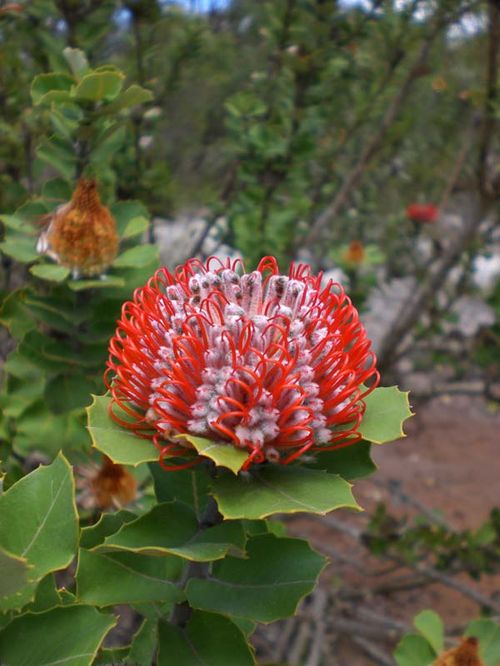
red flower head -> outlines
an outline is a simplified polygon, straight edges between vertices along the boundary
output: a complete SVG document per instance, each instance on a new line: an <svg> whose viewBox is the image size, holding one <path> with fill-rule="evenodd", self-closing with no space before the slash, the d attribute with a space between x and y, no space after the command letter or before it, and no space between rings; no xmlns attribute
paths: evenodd
<svg viewBox="0 0 500 666"><path fill-rule="evenodd" d="M415 203L409 205L406 209L406 214L407 218L413 221L423 223L435 223L439 216L439 211L438 207L432 204L419 204Z"/></svg>
<svg viewBox="0 0 500 666"><path fill-rule="evenodd" d="M321 285L321 276L312 276L308 265L292 265L288 276L280 274L275 258L263 258L255 272L244 273L240 260L223 263L214 257L204 264L194 258L171 274L166 268L160 269L143 289L136 290L133 301L125 303L115 336L111 339L107 379L113 402L129 415L122 420L112 407L113 419L143 437L151 437L160 452L160 462L165 469L181 469L201 461L187 441L175 435L189 434L226 442L249 453L244 468L268 460L286 465L308 451L331 450L360 440L358 429L364 410L363 398L378 383L375 358L357 312L339 284ZM170 458L189 458L175 465ZM370 389L361 385L369 380Z"/></svg>

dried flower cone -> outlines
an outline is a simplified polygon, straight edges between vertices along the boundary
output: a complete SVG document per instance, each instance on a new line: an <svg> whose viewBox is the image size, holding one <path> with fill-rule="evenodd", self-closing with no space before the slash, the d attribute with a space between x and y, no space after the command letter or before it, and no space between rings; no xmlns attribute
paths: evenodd
<svg viewBox="0 0 500 666"><path fill-rule="evenodd" d="M355 240L350 242L348 250L344 253L344 259L348 262L352 264L360 264L364 262L365 256L365 250L363 244L359 241Z"/></svg>
<svg viewBox="0 0 500 666"><path fill-rule="evenodd" d="M435 661L433 666L485 666L479 656L479 647L477 639L473 637L462 639L462 640L459 646L450 650L445 653Z"/></svg>
<svg viewBox="0 0 500 666"><path fill-rule="evenodd" d="M121 465L113 463L108 457L104 456L102 463L99 467L87 467L79 469L79 478L78 487L84 491L79 499L79 504L85 508L95 508L103 510L114 508L121 508L133 502L137 496L137 481L128 470Z"/></svg>
<svg viewBox="0 0 500 666"><path fill-rule="evenodd" d="M41 244L58 263L71 269L75 275L92 276L101 275L117 256L119 242L115 220L107 208L101 204L95 180L82 178L78 182L70 202L58 208L52 217Z"/></svg>

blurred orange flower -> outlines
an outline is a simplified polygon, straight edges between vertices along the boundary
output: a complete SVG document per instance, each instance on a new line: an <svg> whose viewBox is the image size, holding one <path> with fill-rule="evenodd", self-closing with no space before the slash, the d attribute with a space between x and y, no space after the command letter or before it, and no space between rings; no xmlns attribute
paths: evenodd
<svg viewBox="0 0 500 666"><path fill-rule="evenodd" d="M365 257L365 250L362 242L357 240L351 241L347 250L344 254L344 260L352 264L360 264L364 261Z"/></svg>
<svg viewBox="0 0 500 666"><path fill-rule="evenodd" d="M80 505L84 508L95 508L103 510L113 508L121 508L134 501L137 496L137 481L123 465L113 463L107 456L103 456L102 466L88 466L77 469L79 478L76 485L83 491L78 499Z"/></svg>

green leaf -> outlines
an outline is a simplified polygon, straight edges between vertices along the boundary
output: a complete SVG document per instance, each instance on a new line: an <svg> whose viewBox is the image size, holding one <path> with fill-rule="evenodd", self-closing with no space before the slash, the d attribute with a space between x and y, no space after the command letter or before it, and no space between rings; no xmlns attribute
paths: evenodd
<svg viewBox="0 0 500 666"><path fill-rule="evenodd" d="M21 591L23 587L27 584L28 580L29 565L26 558L13 555L0 547L0 598L13 595Z"/></svg>
<svg viewBox="0 0 500 666"><path fill-rule="evenodd" d="M159 453L150 440L140 438L131 431L118 425L110 418L108 410L112 399L108 396L93 396L93 403L86 408L88 419L88 427L92 440L93 447L105 454L114 462L125 465L137 466L143 462L157 461ZM126 414L122 416L126 421Z"/></svg>
<svg viewBox="0 0 500 666"><path fill-rule="evenodd" d="M307 466L317 469L322 469L330 473L338 474L345 479L352 480L368 476L378 469L370 457L371 444L369 442L361 441L355 444L336 450L322 453L315 452L315 463L307 463Z"/></svg>
<svg viewBox="0 0 500 666"><path fill-rule="evenodd" d="M102 289L120 287L124 287L126 283L123 278L116 276L105 276L95 279L90 279L70 280L68 283L68 287L73 291L78 292L90 289Z"/></svg>
<svg viewBox="0 0 500 666"><path fill-rule="evenodd" d="M166 472L157 462L148 464L154 481L155 494L158 502L167 502L177 500L185 503L193 509L199 521L200 521L209 499L210 477L204 468L195 470L191 469L181 470L174 473Z"/></svg>
<svg viewBox="0 0 500 666"><path fill-rule="evenodd" d="M176 603L183 599L182 593L175 584L167 580L169 563L166 558L156 558L130 553L98 553L81 549L76 575L77 591L77 598L79 602L102 607L124 604L150 602L154 601Z"/></svg>
<svg viewBox="0 0 500 666"><path fill-rule="evenodd" d="M55 282L62 282L69 276L70 272L68 268L54 264L36 264L30 268L30 272L37 277L44 280Z"/></svg>
<svg viewBox="0 0 500 666"><path fill-rule="evenodd" d="M61 453L51 465L40 467L17 482L0 497L0 545L15 555L26 559L32 567L29 574L30 581L38 581L48 573L64 568L69 565L76 551L78 534L78 519L74 497L74 484L71 467Z"/></svg>
<svg viewBox="0 0 500 666"><path fill-rule="evenodd" d="M96 102L105 99L114 99L120 93L125 76L120 72L116 70L110 71L92 72L84 75L76 87L74 93L77 99Z"/></svg>
<svg viewBox="0 0 500 666"><path fill-rule="evenodd" d="M91 666L99 648L105 636L116 623L116 619L113 615L99 613L96 609L88 606L66 606L35 614L29 613L16 618L0 632L0 652L3 666L52 666L63 664L70 666Z"/></svg>
<svg viewBox="0 0 500 666"><path fill-rule="evenodd" d="M62 73L47 73L39 75L34 78L31 87L31 95L35 105L49 101L51 98L47 94L55 91L59 92L63 91L69 93L74 83L74 79L69 75Z"/></svg>
<svg viewBox="0 0 500 666"><path fill-rule="evenodd" d="M189 604L194 608L217 612L227 615L239 616L266 623L293 615L300 600L313 589L317 578L327 562L324 558L312 550L307 542L300 539L278 538L273 535L264 535L251 538L247 544L248 559L239 559L229 556L214 565L211 578L207 579L192 578L187 585L186 594Z"/></svg>
<svg viewBox="0 0 500 666"><path fill-rule="evenodd" d="M154 506L149 512L132 521L125 524L116 533L106 537L102 545L98 547L98 551L121 550L152 555L175 555L189 560L200 561L211 561L222 558L230 551L235 551L241 555L245 544L245 537L241 525L237 522L228 521L216 526L200 531L197 519L193 510L184 504L172 502Z"/></svg>
<svg viewBox="0 0 500 666"><path fill-rule="evenodd" d="M148 219L148 212L145 206L140 201L134 200L130 200L128 201L120 201L116 202L112 205L110 210L116 221L119 235L123 238L125 230L130 222L135 218L142 217Z"/></svg>
<svg viewBox="0 0 500 666"><path fill-rule="evenodd" d="M42 190L43 197L49 200L53 203L60 203L70 201L72 194L72 189L69 181L62 178L54 178L44 183Z"/></svg>
<svg viewBox="0 0 500 666"><path fill-rule="evenodd" d="M73 152L71 145L55 136L51 140L47 140L37 148L37 155L39 159L48 164L61 174L65 178L70 179L73 177L76 166L76 158Z"/></svg>
<svg viewBox="0 0 500 666"><path fill-rule="evenodd" d="M434 650L437 655L443 650L444 644L444 625L442 620L438 614L431 610L424 610L415 617L413 623L416 628L430 644Z"/></svg>
<svg viewBox="0 0 500 666"><path fill-rule="evenodd" d="M115 513L102 513L99 519L96 523L81 530L80 539L80 547L87 549L91 549L103 542L106 537L118 531L124 523L130 522L138 517L135 514L127 510L122 510Z"/></svg>
<svg viewBox="0 0 500 666"><path fill-rule="evenodd" d="M194 611L191 616L185 628L181 629L165 622L159 622L159 643L158 666L170 666L174 663L178 666L191 666L198 664L205 666L221 666L225 664L233 666L254 666L256 662L252 651L240 629L229 619L213 613Z"/></svg>
<svg viewBox="0 0 500 666"><path fill-rule="evenodd" d="M48 610L53 607L62 605L62 600L56 588L56 583L54 574L50 573L41 580L38 584L36 590L34 601L26 607L25 611L40 612Z"/></svg>
<svg viewBox="0 0 500 666"><path fill-rule="evenodd" d="M145 245L140 245L127 250L118 256L113 265L116 267L139 267L144 266L159 258L159 251L156 245L147 244Z"/></svg>
<svg viewBox="0 0 500 666"><path fill-rule="evenodd" d="M141 104L152 101L154 97L152 92L136 84L133 84L124 91L109 104L104 107L100 111L100 115L113 115L125 109Z"/></svg>
<svg viewBox="0 0 500 666"><path fill-rule="evenodd" d="M149 220L143 216L139 216L131 219L126 225L124 230L122 234L122 239L128 239L144 233L148 229L149 225Z"/></svg>
<svg viewBox="0 0 500 666"><path fill-rule="evenodd" d="M28 293L26 289L19 289L12 292L5 297L0 308L0 323L8 329L13 337L17 339L23 338L25 334L36 327L36 323L29 307L26 303Z"/></svg>
<svg viewBox="0 0 500 666"><path fill-rule="evenodd" d="M478 619L471 622L467 627L465 634L467 636L475 636L479 641L479 650L480 656L484 663L484 666L498 666L500 663L500 624L488 619Z"/></svg>
<svg viewBox="0 0 500 666"><path fill-rule="evenodd" d="M214 442L208 439L187 434L177 436L177 438L186 440L191 443L199 454L209 458L215 462L219 466L227 467L236 475L248 458L248 452L238 449L231 444Z"/></svg>
<svg viewBox="0 0 500 666"><path fill-rule="evenodd" d="M36 243L35 238L16 236L15 238L11 237L0 244L0 251L21 263L29 263L38 259L39 255L36 250L35 245Z"/></svg>
<svg viewBox="0 0 500 666"><path fill-rule="evenodd" d="M74 48L66 47L63 51L64 57L68 63L74 75L79 78L87 73L90 69L86 56L82 50Z"/></svg>
<svg viewBox="0 0 500 666"><path fill-rule="evenodd" d="M430 644L422 636L414 634L408 634L399 642L394 653L394 658L399 666L431 666L434 662L437 656Z"/></svg>
<svg viewBox="0 0 500 666"><path fill-rule="evenodd" d="M128 662L131 664L150 664L154 663L154 655L156 650L158 639L158 631L156 622L146 619L134 636L128 654Z"/></svg>
<svg viewBox="0 0 500 666"><path fill-rule="evenodd" d="M294 466L289 467L270 465L252 472L247 478L224 475L213 481L213 492L220 511L225 518L236 519L244 518L251 519L259 519L277 513L288 513L305 512L325 515L330 511L343 507L360 509L351 493L351 485L339 476L320 471Z"/></svg>
<svg viewBox="0 0 500 666"><path fill-rule="evenodd" d="M365 440L378 444L386 443L405 436L403 429L403 422L412 415L409 404L409 393L400 391L395 385L391 387L380 387L376 389L365 398L366 409L359 431Z"/></svg>

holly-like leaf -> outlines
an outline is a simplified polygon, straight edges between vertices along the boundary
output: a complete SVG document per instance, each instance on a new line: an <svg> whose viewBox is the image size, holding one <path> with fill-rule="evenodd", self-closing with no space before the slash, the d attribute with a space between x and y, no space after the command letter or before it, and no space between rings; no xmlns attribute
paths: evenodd
<svg viewBox="0 0 500 666"><path fill-rule="evenodd" d="M88 72L90 69L87 59L83 51L75 48L68 47L63 50L63 54L73 73L77 78L79 78Z"/></svg>
<svg viewBox="0 0 500 666"><path fill-rule="evenodd" d="M118 287L122 287L126 284L124 279L118 276L108 276L106 275L101 278L91 279L69 280L68 287L73 291L77 292L92 289L102 289Z"/></svg>
<svg viewBox="0 0 500 666"><path fill-rule="evenodd" d="M158 634L157 623L146 618L141 626L134 636L128 652L128 662L132 664L149 664L153 663L158 639Z"/></svg>
<svg viewBox="0 0 500 666"><path fill-rule="evenodd" d="M40 104L48 101L47 94L55 91L59 92L63 91L69 93L74 83L74 79L70 75L62 73L44 73L36 76L33 80L31 87L31 94L34 104Z"/></svg>
<svg viewBox="0 0 500 666"><path fill-rule="evenodd" d="M159 645L158 666L170 666L174 664L178 666L192 666L196 664L207 666L221 666L225 664L233 666L254 666L256 662L252 651L240 629L229 619L213 613L194 611L191 616L185 628L181 629L170 624L159 623Z"/></svg>
<svg viewBox="0 0 500 666"><path fill-rule="evenodd" d="M128 239L144 233L148 229L149 225L149 221L146 217L142 216L138 216L131 219L126 225L122 235L122 239Z"/></svg>
<svg viewBox="0 0 500 666"><path fill-rule="evenodd" d="M413 623L416 628L430 644L436 653L437 655L443 650L444 642L444 628L443 621L437 613L431 610L424 610L415 617Z"/></svg>
<svg viewBox="0 0 500 666"><path fill-rule="evenodd" d="M153 478L155 493L158 502L168 502L176 500L189 505L195 512L197 519L201 520L209 499L210 478L205 469L201 468L195 469L187 469L178 471L173 474L166 471L156 462L149 464L150 471Z"/></svg>
<svg viewBox="0 0 500 666"><path fill-rule="evenodd" d="M402 392L395 386L391 387L380 387L376 389L365 398L366 410L359 428L359 432L365 440L378 444L386 443L405 436L403 429L403 422L413 415L409 405L409 392Z"/></svg>
<svg viewBox="0 0 500 666"><path fill-rule="evenodd" d="M136 514L126 510L122 510L114 513L102 513L99 519L96 523L81 530L80 539L80 547L87 549L91 549L102 543L106 537L118 531L124 523L130 522L137 518Z"/></svg>
<svg viewBox="0 0 500 666"><path fill-rule="evenodd" d="M104 107L100 110L100 115L112 115L118 113L123 110L131 107L151 101L154 99L152 92L136 84L132 84L109 104Z"/></svg>
<svg viewBox="0 0 500 666"><path fill-rule="evenodd" d="M156 245L146 244L144 245L139 245L124 251L123 253L118 256L113 265L116 267L131 267L135 268L147 265L153 261L159 261L159 251Z"/></svg>
<svg viewBox="0 0 500 666"><path fill-rule="evenodd" d="M2 657L2 666L52 666L63 664L74 666L90 666L93 662L100 645L108 632L116 623L116 618L112 615L99 613L95 608L83 606L74 606L58 607L42 613L28 613L14 619L0 633L0 653Z"/></svg>
<svg viewBox="0 0 500 666"><path fill-rule="evenodd" d="M93 403L86 409L88 417L88 427L92 440L92 445L101 452L108 456L115 463L126 465L137 466L142 463L157 460L159 455L157 450L150 440L140 438L131 431L118 425L109 415L109 407L111 403L111 397L106 396L93 396ZM122 414L125 421L126 415Z"/></svg>
<svg viewBox="0 0 500 666"><path fill-rule="evenodd" d="M112 71L95 71L84 75L76 87L74 93L77 99L96 102L105 99L111 100L117 97L121 90L125 76L117 70Z"/></svg>
<svg viewBox="0 0 500 666"><path fill-rule="evenodd" d="M166 558L155 558L133 553L98 553L81 549L79 556L78 568L76 573L77 591L77 598L79 602L102 607L123 604L151 602L168 602L173 604L182 600L183 596L178 587L172 582L167 580L169 563Z"/></svg>
<svg viewBox="0 0 500 666"><path fill-rule="evenodd" d="M54 264L36 264L30 268L30 272L37 277L41 279L53 282L61 282L69 276L70 272L68 268Z"/></svg>
<svg viewBox="0 0 500 666"><path fill-rule="evenodd" d="M48 610L53 607L62 605L62 600L56 587L56 583L54 574L50 573L41 580L37 586L34 601L25 608L24 611L40 612Z"/></svg>
<svg viewBox="0 0 500 666"><path fill-rule="evenodd" d="M30 583L34 583L50 572L61 569L69 565L76 551L78 532L78 518L74 498L74 484L71 467L61 453L52 464L46 467L42 466L24 477L0 496L0 546L14 555L26 559L31 566L28 574ZM36 584L30 591L28 601L32 597Z"/></svg>
<svg viewBox="0 0 500 666"><path fill-rule="evenodd" d="M217 501L219 510L226 519L259 519L278 513L290 513L305 512L324 515L330 511L343 507L360 509L351 492L351 485L339 476L320 471L294 466L289 467L270 465L252 472L247 478L223 475L213 481L213 493Z"/></svg>
<svg viewBox="0 0 500 666"><path fill-rule="evenodd" d="M14 238L11 234L9 238L0 244L0 251L9 256L20 263L29 263L38 259L39 255L36 250L35 245L35 238L16 235Z"/></svg>
<svg viewBox="0 0 500 666"><path fill-rule="evenodd" d="M413 634L408 634L399 642L394 653L394 658L399 666L431 666L434 662L437 656L432 647L426 639L419 635Z"/></svg>
<svg viewBox="0 0 500 666"><path fill-rule="evenodd" d="M215 442L205 438L184 434L178 436L178 439L187 440L196 450L200 454L214 461L216 465L228 468L236 475L248 458L248 452L239 449L228 443Z"/></svg>
<svg viewBox="0 0 500 666"><path fill-rule="evenodd" d="M216 526L200 531L194 511L189 507L180 503L172 502L157 505L147 513L135 520L124 524L116 533L106 537L103 543L98 547L98 551L120 550L151 555L175 555L185 559L197 561L211 561L222 558L231 550L242 554L245 543L245 536L241 525L237 522L228 521Z"/></svg>
<svg viewBox="0 0 500 666"><path fill-rule="evenodd" d="M337 474L347 480L352 480L365 477L373 473L377 468L370 455L371 445L369 442L361 441L350 446L344 447L337 450L324 452L315 452L315 463L307 463L307 467L313 467L316 469L322 469L330 473Z"/></svg>
<svg viewBox="0 0 500 666"><path fill-rule="evenodd" d="M13 595L21 591L28 581L29 565L26 558L13 555L0 547L0 598Z"/></svg>
<svg viewBox="0 0 500 666"><path fill-rule="evenodd" d="M472 621L467 627L465 634L467 636L475 636L479 641L479 650L480 656L484 663L484 666L498 666L500 663L500 624L489 619L484 618Z"/></svg>
<svg viewBox="0 0 500 666"><path fill-rule="evenodd" d="M307 542L299 539L281 538L269 534L251 538L247 544L248 559L239 559L229 556L214 565L211 579L191 578L186 589L186 595L190 605L194 608L248 618L255 621L267 623L293 615L300 600L313 589L317 578L326 563L326 559L312 550Z"/></svg>

